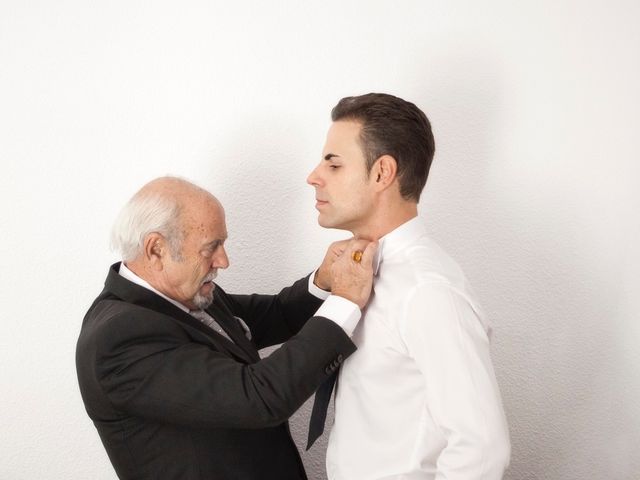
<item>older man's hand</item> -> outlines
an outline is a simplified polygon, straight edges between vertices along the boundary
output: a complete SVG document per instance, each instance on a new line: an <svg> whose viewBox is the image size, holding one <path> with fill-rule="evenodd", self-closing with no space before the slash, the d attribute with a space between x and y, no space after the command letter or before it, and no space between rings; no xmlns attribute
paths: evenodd
<svg viewBox="0 0 640 480"><path fill-rule="evenodd" d="M372 290L373 270L372 264L378 243L360 239L353 239L346 242L342 251L337 256L331 265L331 288L332 294L343 297L355 303L362 309L368 301Z"/></svg>
<svg viewBox="0 0 640 480"><path fill-rule="evenodd" d="M314 279L314 284L318 287L326 291L332 291L332 286L331 267L336 260L340 257L351 240L352 239L343 240L334 242L328 248L322 263L316 272Z"/></svg>

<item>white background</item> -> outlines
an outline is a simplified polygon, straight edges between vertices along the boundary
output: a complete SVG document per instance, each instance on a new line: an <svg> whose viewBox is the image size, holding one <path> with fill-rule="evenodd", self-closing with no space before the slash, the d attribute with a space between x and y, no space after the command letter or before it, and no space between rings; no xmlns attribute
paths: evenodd
<svg viewBox="0 0 640 480"><path fill-rule="evenodd" d="M189 178L216 193L227 209L231 268L219 276L220 284L234 292L272 292L317 266L329 241L346 235L317 226L312 190L304 180L319 158L332 107L342 96L377 91L393 93L419 104L433 122L437 146L436 158L420 208L434 236L464 267L495 327L493 356L509 422L513 447L508 479L640 479L640 326L638 320L640 245L639 207L640 5L637 1L334 1L193 1L169 2L59 0L55 2L0 0L1 306L0 479L112 479L116 478L81 401L75 378L74 349L83 314L102 286L109 264L118 259L108 249L108 231L119 208L145 181L168 172ZM324 439L304 456L311 480L324 479ZM302 447L308 406L291 420L296 440Z"/></svg>

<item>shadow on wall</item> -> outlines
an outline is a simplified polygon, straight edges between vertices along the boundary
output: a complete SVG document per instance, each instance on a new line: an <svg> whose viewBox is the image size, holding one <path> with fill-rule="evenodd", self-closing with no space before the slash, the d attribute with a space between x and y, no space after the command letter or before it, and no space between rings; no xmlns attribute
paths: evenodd
<svg viewBox="0 0 640 480"><path fill-rule="evenodd" d="M293 139L303 138L289 119L282 119L283 111L271 116L265 112L255 112L228 137L228 142L220 147L221 157L203 168L207 182L225 206L229 236L227 245L232 267L220 275L219 280L227 291L243 293L274 293L298 278L309 273L322 258L322 251L315 248L311 239L306 237L305 227L312 226L315 234L320 240L328 233L317 228L313 189L304 182L313 164L292 157L296 152L305 151L305 147L295 145ZM326 435L307 453L304 449L313 396L296 413L290 421L292 435L301 453L309 479L320 480L324 479L324 450L326 446ZM269 355L276 347L271 347L260 352L262 357ZM329 243L322 240L322 250Z"/></svg>
<svg viewBox="0 0 640 480"><path fill-rule="evenodd" d="M506 210L501 213L504 222L512 221L511 225L503 224L501 230L504 241L510 243L511 255L493 268L496 279L491 282L500 296L492 301L492 311L496 323L502 327L501 352L497 360L503 365L501 383L509 416L514 448L510 478L562 479L583 478L628 478L623 476L610 476L623 465L622 451L605 453L618 434L624 432L626 421L632 418L618 400L624 398L618 384L618 367L615 363L615 324L611 323L616 304L615 296L600 275L586 268L591 254L569 226L571 218L552 211L540 212L544 219L529 213L526 226L518 215ZM497 259L505 249L495 249Z"/></svg>
<svg viewBox="0 0 640 480"><path fill-rule="evenodd" d="M563 199L563 187L576 181L575 175L556 179L552 193L546 184L518 190L505 182L526 183L517 178L507 178L501 173L507 163L512 176L519 171L512 165L531 157L509 158L499 148L509 140L510 119L504 117L506 99L490 59L450 59L446 60L447 83L435 84L429 94L435 107L429 112L429 100L417 99L435 125L437 152L420 211L427 218L433 237L460 262L478 294L494 327L493 358L511 430L512 458L506 479L566 480L584 478L630 479L639 466L631 455L632 444L638 444L637 421L625 392L626 378L633 370L618 363L616 337L625 326L616 314L619 301L615 272L597 260L600 246L587 233L593 229L579 219L579 204L589 199Z"/></svg>
<svg viewBox="0 0 640 480"><path fill-rule="evenodd" d="M274 293L311 270L313 266L305 254L305 246L298 237L302 209L295 207L301 203L301 199L312 198L312 191L304 182L305 176L299 161L291 156L297 150L282 140L296 137L292 131L296 128L282 118L282 111L277 115L270 115L266 112L255 112L241 125L236 128L229 128L228 143L217 147L220 155L202 169L206 172L206 177L225 207L229 234L227 245L232 267L222 274L220 280L223 286L233 292L246 293L254 292Z"/></svg>

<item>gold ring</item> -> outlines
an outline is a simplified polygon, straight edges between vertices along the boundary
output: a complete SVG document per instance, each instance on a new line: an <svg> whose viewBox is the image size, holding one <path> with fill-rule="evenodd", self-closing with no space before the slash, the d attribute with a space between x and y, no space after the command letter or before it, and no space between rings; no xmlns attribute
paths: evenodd
<svg viewBox="0 0 640 480"><path fill-rule="evenodd" d="M352 253L352 258L356 263L360 263L362 258L363 252L359 250L357 250Z"/></svg>

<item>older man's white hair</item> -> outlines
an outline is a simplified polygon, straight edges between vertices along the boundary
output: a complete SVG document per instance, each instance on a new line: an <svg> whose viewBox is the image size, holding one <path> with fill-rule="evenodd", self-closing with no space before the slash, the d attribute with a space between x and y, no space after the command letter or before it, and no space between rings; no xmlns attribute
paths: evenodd
<svg viewBox="0 0 640 480"><path fill-rule="evenodd" d="M176 199L155 192L141 191L132 197L120 212L112 228L111 235L111 245L113 249L119 252L123 261L132 261L142 255L144 247L144 240L147 235L154 232L160 233L167 239L170 249L171 256L176 260L180 260L180 248L182 241L182 235L180 225L181 206ZM174 180L181 182L180 178Z"/></svg>

